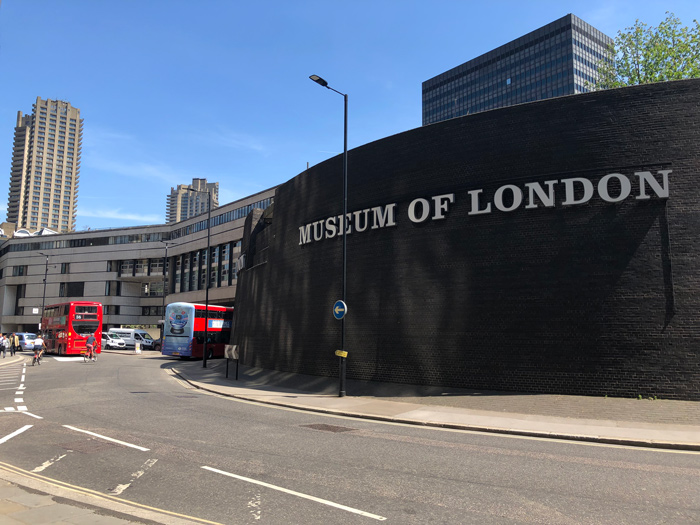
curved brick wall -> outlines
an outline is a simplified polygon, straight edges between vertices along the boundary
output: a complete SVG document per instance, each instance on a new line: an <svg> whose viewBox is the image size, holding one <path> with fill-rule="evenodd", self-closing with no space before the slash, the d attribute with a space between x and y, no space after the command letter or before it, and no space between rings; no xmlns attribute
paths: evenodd
<svg viewBox="0 0 700 525"><path fill-rule="evenodd" d="M347 322L348 378L493 390L700 399L700 81L680 81L560 98L468 116L405 132L349 151L349 212L358 211L353 228L368 228L348 234L348 313ZM273 217L248 222L248 268L239 275L235 338L245 364L307 374L337 376L340 323L331 317L331 305L341 297L341 239L335 233L342 208L342 166L340 155L299 175L277 189ZM420 223L426 202L431 205L428 218ZM477 213L490 203L491 213ZM586 201L585 186L593 191Z"/></svg>

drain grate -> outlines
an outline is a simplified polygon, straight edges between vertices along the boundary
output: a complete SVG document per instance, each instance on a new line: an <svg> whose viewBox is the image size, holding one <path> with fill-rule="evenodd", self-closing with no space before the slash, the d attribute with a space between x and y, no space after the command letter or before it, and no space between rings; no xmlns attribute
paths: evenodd
<svg viewBox="0 0 700 525"><path fill-rule="evenodd" d="M311 424L309 425L302 425L302 427L317 430L336 433L353 431L358 430L354 428L325 424Z"/></svg>

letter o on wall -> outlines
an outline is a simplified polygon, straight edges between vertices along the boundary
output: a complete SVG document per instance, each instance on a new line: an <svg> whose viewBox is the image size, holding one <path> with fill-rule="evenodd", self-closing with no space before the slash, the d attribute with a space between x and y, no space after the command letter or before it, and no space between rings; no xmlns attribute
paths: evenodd
<svg viewBox="0 0 700 525"><path fill-rule="evenodd" d="M408 210L408 214L409 218L413 223L417 223L424 222L429 217L430 213L430 205L427 199L419 198L412 201L409 206ZM420 217L416 216L416 207L419 202L421 205L421 213Z"/></svg>
<svg viewBox="0 0 700 525"><path fill-rule="evenodd" d="M512 211L516 209L521 205L523 198L523 193L521 189L513 185L504 185L497 190L494 196L494 206L501 211L506 212ZM503 200L503 194L506 189L511 190L513 197L513 201L510 207L505 207Z"/></svg>
<svg viewBox="0 0 700 525"><path fill-rule="evenodd" d="M631 192L631 184L629 179L624 175L617 173L613 173L605 176L598 182L598 193L603 200L607 202L619 202L627 198ZM608 187L609 181L613 178L619 180L620 184L620 195L616 198L610 197Z"/></svg>

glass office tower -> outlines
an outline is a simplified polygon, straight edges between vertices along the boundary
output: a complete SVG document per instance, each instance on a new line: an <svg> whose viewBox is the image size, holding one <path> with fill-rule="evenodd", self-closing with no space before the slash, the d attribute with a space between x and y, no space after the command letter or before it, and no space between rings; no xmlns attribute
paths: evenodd
<svg viewBox="0 0 700 525"><path fill-rule="evenodd" d="M569 14L532 32L426 81L422 84L422 121L425 125L487 110L565 95L571 95L588 91L587 83L592 84L596 81L597 64L604 59L606 48L613 43L612 39L574 15Z"/></svg>

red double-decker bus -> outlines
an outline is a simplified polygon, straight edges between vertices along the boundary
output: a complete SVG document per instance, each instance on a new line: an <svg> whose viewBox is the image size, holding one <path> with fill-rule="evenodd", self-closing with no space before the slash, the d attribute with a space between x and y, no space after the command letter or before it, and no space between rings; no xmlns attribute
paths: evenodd
<svg viewBox="0 0 700 525"><path fill-rule="evenodd" d="M41 331L44 335L44 341L48 352L63 355L78 355L86 353L86 342L89 336L93 335L96 339L94 349L97 353L101 353L101 340L103 309L101 302L75 301L45 307L41 322Z"/></svg>
<svg viewBox="0 0 700 525"><path fill-rule="evenodd" d="M207 314L207 306L200 304L179 302L169 304L166 309L164 335L161 350L162 355L178 356L182 358L202 358L204 348L205 324L206 328L207 347L209 351L208 358L223 357L225 346L230 343L233 314L233 308L213 305L209 305Z"/></svg>

